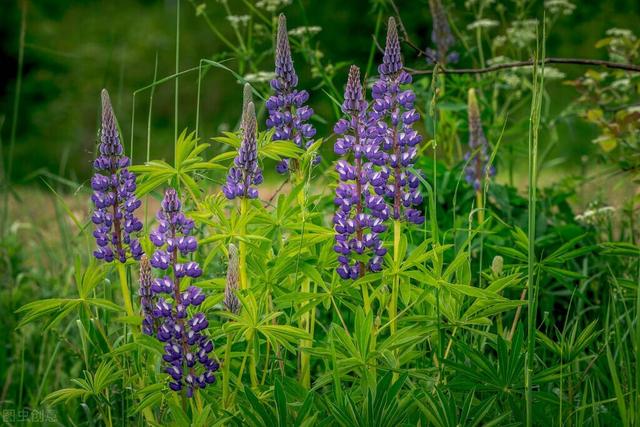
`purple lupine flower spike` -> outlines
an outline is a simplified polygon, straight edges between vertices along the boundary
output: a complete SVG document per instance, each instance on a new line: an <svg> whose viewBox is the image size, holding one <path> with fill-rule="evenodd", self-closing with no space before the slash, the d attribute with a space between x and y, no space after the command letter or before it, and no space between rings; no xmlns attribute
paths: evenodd
<svg viewBox="0 0 640 427"><path fill-rule="evenodd" d="M241 304L236 294L238 290L239 280L239 256L237 248L234 244L229 244L228 252L228 265L225 288L224 291L224 298L223 302L226 309L233 314L239 314L241 308Z"/></svg>
<svg viewBox="0 0 640 427"><path fill-rule="evenodd" d="M242 132L242 142L237 155L234 160L234 164L230 169L228 173L226 183L222 189L226 197L231 200L237 197L253 199L258 198L258 191L256 186L262 183L263 177L261 169L258 163L257 144L257 124L255 112L255 108L253 102L249 102L246 110L243 115Z"/></svg>
<svg viewBox="0 0 640 427"><path fill-rule="evenodd" d="M382 197L373 192L373 186L370 182L375 173L371 162L365 162L368 141L366 129L370 126L367 105L360 79L359 67L351 66L341 109L346 116L336 123L334 130L339 135L334 146L335 153L342 157L335 165L340 180L334 201L337 208L333 218L334 228L336 233L334 249L338 254L339 265L337 272L344 279L356 279L365 275L365 262L354 259L366 253L369 257L367 266L370 271L380 271L382 267L382 257L387 253L378 234L386 230L384 222L389 216L389 210ZM353 165L348 159L353 152Z"/></svg>
<svg viewBox="0 0 640 427"><path fill-rule="evenodd" d="M243 103L241 115L240 132L242 134L244 130L244 125L247 119L248 104L253 102L253 93L251 85L249 83L245 83L243 90Z"/></svg>
<svg viewBox="0 0 640 427"><path fill-rule="evenodd" d="M197 286L190 286L184 291L180 291L180 280L186 276L195 278L203 274L197 262L182 262L179 255L186 256L196 251L198 242L191 234L194 227L193 221L185 217L177 193L172 187L166 191L157 216L158 226L151 232L150 239L157 248L151 260L151 265L172 274L154 280L151 289L156 299L152 314L159 324L156 337L165 344L165 352L163 356L165 372L171 377L169 387L175 391L186 390L186 397L191 397L195 389L204 388L215 381L214 374L220 366L210 355L213 349L213 343L202 331L207 328L208 322L205 315L199 311L191 315L188 311L189 307L199 307L206 297ZM165 293L170 300L158 296Z"/></svg>
<svg viewBox="0 0 640 427"><path fill-rule="evenodd" d="M395 20L389 17L386 45L383 62L379 67L380 76L372 88L373 103L368 131L369 143L365 149L365 155L375 167L368 180L374 188L376 194L388 200L392 208L392 215L395 220L405 220L420 225L424 220L422 213L417 209L422 203L422 196L419 189L419 179L410 169L414 164L418 153L417 146L423 139L413 128L413 124L419 120L420 116L414 107L415 95L411 89L405 89L400 86L411 83L411 76L403 69ZM380 205L381 200L376 200L376 206Z"/></svg>
<svg viewBox="0 0 640 427"><path fill-rule="evenodd" d="M134 216L134 212L142 203L135 197L136 183L136 176L128 170L129 158L124 155L124 150L120 140L116 119L107 90L103 89L101 94L102 102L102 121L100 135L99 154L94 163L94 168L96 172L91 181L91 186L93 190L92 200L95 207L92 217L92 221L96 226L93 233L98 247L94 252L95 258L110 262L116 259L124 264L129 255L138 261L143 253L141 245L134 235L142 229L142 223Z"/></svg>
<svg viewBox="0 0 640 427"><path fill-rule="evenodd" d="M298 79L293 64L290 46L288 38L286 19L284 14L279 14L276 42L275 67L276 79L272 80L271 85L274 90L290 91L298 85Z"/></svg>
<svg viewBox="0 0 640 427"><path fill-rule="evenodd" d="M403 66L401 58L401 53L396 23L394 18L390 16L388 23L388 29L386 38L386 42L383 59L383 63L379 65L378 70L381 75L390 76L396 75L402 70Z"/></svg>
<svg viewBox="0 0 640 427"><path fill-rule="evenodd" d="M288 37L285 16L281 13L278 23L275 58L275 72L276 76L271 82L271 86L275 93L267 100L266 105L269 114L266 123L268 129L275 128L272 140L291 140L299 147L305 149L311 145L316 132L315 128L307 122L313 114L313 109L305 105L310 95L304 90L297 90L298 78L294 69ZM276 167L278 173L285 173L290 170L292 161L284 158ZM317 155L314 159L314 165L321 160Z"/></svg>
<svg viewBox="0 0 640 427"><path fill-rule="evenodd" d="M150 263L146 255L143 255L140 261L140 273L139 280L140 286L139 290L142 319L142 332L147 335L151 336L155 334L155 322L153 316L153 297L154 293L152 289L153 279Z"/></svg>
<svg viewBox="0 0 640 427"><path fill-rule="evenodd" d="M452 33L448 20L446 12L442 4L441 0L428 0L433 22L433 28L431 38L435 48L427 48L426 51L427 62L433 64L438 63L442 65L449 63L456 63L459 58L459 53L454 51L450 52L450 49L454 46L456 41Z"/></svg>
<svg viewBox="0 0 640 427"><path fill-rule="evenodd" d="M483 131L478 103L475 91L472 87L468 92L468 115L469 137L469 150L465 155L465 159L468 163L465 169L465 179L478 192L481 188L482 182L485 177L491 177L495 175L495 168L489 164L488 142Z"/></svg>

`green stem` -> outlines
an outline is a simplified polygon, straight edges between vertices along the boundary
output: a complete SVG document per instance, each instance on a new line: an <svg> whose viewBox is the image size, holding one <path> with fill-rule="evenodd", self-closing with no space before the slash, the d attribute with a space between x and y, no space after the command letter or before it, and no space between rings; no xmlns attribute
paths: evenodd
<svg viewBox="0 0 640 427"><path fill-rule="evenodd" d="M134 310L133 308L130 290L128 285L126 265L118 262L117 267L121 289L127 315L131 317L135 316ZM155 423L155 417L151 408L147 406L142 412L147 422L151 423ZM140 388L144 387L143 379L140 379ZM134 341L137 334L134 329L133 336ZM126 329L125 332L126 335ZM105 338L106 341L106 335Z"/></svg>
<svg viewBox="0 0 640 427"><path fill-rule="evenodd" d="M400 263L400 248L401 226L400 220L394 220L393 239L393 251L394 271L391 296L388 307L390 323L390 333L393 337L397 331L397 309L400 279L399 273ZM393 372L393 381L397 380L398 376L397 370ZM399 356L398 350L394 350L393 354L397 360Z"/></svg>
<svg viewBox="0 0 640 427"><path fill-rule="evenodd" d="M247 351L244 353L238 375L236 378L236 384L240 389L242 386L242 376L243 376L246 364L246 361L248 357L249 351L249 345L248 343Z"/></svg>
<svg viewBox="0 0 640 427"><path fill-rule="evenodd" d="M636 376L635 380L636 390L636 400L635 421L634 426L640 426L640 263L638 263L638 269L636 282L638 287L636 291L636 303L635 342L635 371ZM632 229L632 236L633 234L633 227Z"/></svg>
<svg viewBox="0 0 640 427"><path fill-rule="evenodd" d="M234 334L227 334L227 340L225 348L224 358L223 363L223 395L222 400L224 409L229 409L229 392L230 374L231 356L231 352Z"/></svg>
<svg viewBox="0 0 640 427"><path fill-rule="evenodd" d="M481 36L481 29L477 27L476 32L476 41L478 49L480 60L481 69L485 67L485 61L482 43Z"/></svg>
<svg viewBox="0 0 640 427"><path fill-rule="evenodd" d="M257 349L255 345L254 346L254 341L256 338L252 333L251 340L249 343L248 353L250 354L249 362L250 374L250 379L252 388L256 389L258 385L257 369L256 364L257 359L256 354Z"/></svg>
<svg viewBox="0 0 640 427"><path fill-rule="evenodd" d="M240 203L240 222L241 220L240 234L241 238L239 242L239 260L240 282L240 289L249 289L249 285L247 272L246 257L246 245L244 239L246 235L246 217L248 209L248 199L243 197Z"/></svg>
<svg viewBox="0 0 640 427"><path fill-rule="evenodd" d="M26 28L27 6L28 2L24 0L20 2L21 12L21 20L19 38L18 63L16 78L16 91L14 99L8 151L7 157L8 161L6 170L3 177L4 195L2 226L2 236L7 231L9 218L9 189L13 166L13 156L14 152L19 112L22 85ZM0 163L4 169L4 157L0 155Z"/></svg>
<svg viewBox="0 0 640 427"><path fill-rule="evenodd" d="M178 155L178 148L177 144L178 138L178 124L179 112L178 108L179 104L179 80L178 76L179 70L180 46L180 0L176 1L176 36L175 59L175 71L176 75L175 80L174 119L174 153L175 163L177 163Z"/></svg>
<svg viewBox="0 0 640 427"><path fill-rule="evenodd" d="M528 277L527 284L528 294L527 317L527 345L525 374L526 426L531 427L533 424L533 386L532 381L534 365L533 363L535 348L537 288L536 284L535 271L536 203L538 136L544 78L544 67L545 49L544 40L545 36L543 23L542 70L538 70L538 58L536 57L533 72L534 80L529 132L528 199Z"/></svg>
<svg viewBox="0 0 640 427"><path fill-rule="evenodd" d="M155 91L155 84L157 80L158 64L158 53L156 52L154 72L153 83L150 91L149 104L148 116L147 121L147 130L146 153L146 164L150 161L151 133L151 126L153 106L153 102ZM145 233L147 232L147 228L149 224L148 217L148 212L149 196L145 197L144 214L145 221L144 223L145 229ZM133 137L133 122L132 124L132 139ZM130 146L133 147L133 139Z"/></svg>
<svg viewBox="0 0 640 427"><path fill-rule="evenodd" d="M400 260L399 261L400 252L401 222L398 220L394 220L393 241L393 259L396 271L394 272L391 297L389 305L389 311L391 335L395 334L397 330L397 302L399 290L399 268Z"/></svg>
<svg viewBox="0 0 640 427"><path fill-rule="evenodd" d="M476 190L476 197L478 217L478 224L479 226L483 224L484 220L484 202L482 192L482 190L478 190L477 192Z"/></svg>
<svg viewBox="0 0 640 427"><path fill-rule="evenodd" d="M125 265L121 263L116 261L122 295L124 302L125 308L128 316L135 316L132 303L130 290L128 285L127 274Z"/></svg>
<svg viewBox="0 0 640 427"><path fill-rule="evenodd" d="M371 303L369 293L368 284L366 283L362 283L361 288L362 286L362 291L363 299L365 314L366 316L371 310Z"/></svg>
<svg viewBox="0 0 640 427"><path fill-rule="evenodd" d="M301 350L300 355L300 383L304 388L309 389L310 387L310 354L303 349L312 346L312 340L301 340L300 343ZM308 311L301 316L300 323L300 328L306 332L310 332L310 312ZM302 280L301 291L304 294L308 294L310 290L310 282L308 278Z"/></svg>

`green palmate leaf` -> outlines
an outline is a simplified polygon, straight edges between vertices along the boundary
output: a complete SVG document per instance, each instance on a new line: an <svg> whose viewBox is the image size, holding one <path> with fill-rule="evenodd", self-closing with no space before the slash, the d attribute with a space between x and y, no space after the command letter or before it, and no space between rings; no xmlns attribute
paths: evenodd
<svg viewBox="0 0 640 427"><path fill-rule="evenodd" d="M84 378L76 378L71 381L79 386L76 388L67 388L56 391L48 395L44 400L53 405L80 398L85 401L90 397L104 397L107 390L112 384L120 380L121 376L121 372L117 370L111 362L104 361L100 364L94 374L84 370Z"/></svg>
<svg viewBox="0 0 640 427"><path fill-rule="evenodd" d="M270 410L261 403L256 396L250 389L249 387L245 387L244 390L246 399L250 404L250 409L256 414L260 417L261 424L255 424L258 425L265 425L263 426L272 425L270 426L278 425L278 421L276 417L272 414ZM253 420L257 421L256 419Z"/></svg>
<svg viewBox="0 0 640 427"><path fill-rule="evenodd" d="M154 160L141 165L131 166L130 170L139 175L139 183L136 194L139 198L170 182L178 183L186 188L187 192L194 198L201 196L201 191L193 176L201 171L217 169L226 170L226 167L214 161L206 161L200 156L209 146L209 144L198 144L195 132L187 133L186 128L180 135L176 144L176 155L173 166L164 161ZM197 203L198 199L193 201Z"/></svg>
<svg viewBox="0 0 640 427"><path fill-rule="evenodd" d="M443 281L439 282L437 286L445 289L455 295L465 296L482 299L489 299L493 301L505 301L506 299L498 294L489 290L466 285L448 283Z"/></svg>
<svg viewBox="0 0 640 427"><path fill-rule="evenodd" d="M545 266L541 266L541 270L546 272L550 274L555 277L560 278L583 279L587 277L578 272L573 271L565 269L555 267Z"/></svg>
<svg viewBox="0 0 640 427"><path fill-rule="evenodd" d="M429 423L435 427L481 426L492 425L499 425L501 420L508 418L508 413L492 419L489 424L487 419L493 406L496 404L496 396L489 397L478 404L474 404L476 400L473 392L467 394L461 406L458 404L453 394L439 388L432 394L421 390L415 393L414 401L422 413L426 416Z"/></svg>
<svg viewBox="0 0 640 427"><path fill-rule="evenodd" d="M82 265L81 257L77 256L75 260L74 277L78 294L81 298L85 299L89 297L92 292L98 285L104 281L107 271L103 264L98 264L94 258L91 258L88 266L84 269Z"/></svg>
<svg viewBox="0 0 640 427"><path fill-rule="evenodd" d="M44 400L46 402L53 406L63 403L71 400L80 399L84 401L91 395L90 391L84 389L78 388L65 388L53 392L46 396Z"/></svg>
<svg viewBox="0 0 640 427"><path fill-rule="evenodd" d="M640 257L640 249L638 246L631 243L621 242L606 242L599 244L603 249L603 254L615 256L636 257Z"/></svg>
<svg viewBox="0 0 640 427"><path fill-rule="evenodd" d="M488 244L486 246L501 255L506 257L513 258L519 261L526 262L527 258L526 252L522 252L518 250L513 248L503 247L498 247Z"/></svg>
<svg viewBox="0 0 640 427"><path fill-rule="evenodd" d="M259 154L261 154L265 157L275 160L279 160L283 158L298 158L304 151L297 146L293 143L289 141L273 141L272 143L266 144L259 148Z"/></svg>
<svg viewBox="0 0 640 427"><path fill-rule="evenodd" d="M86 301L92 305L112 311L117 312L124 311L124 307L118 305L111 301L105 299L99 298L92 298Z"/></svg>
<svg viewBox="0 0 640 427"><path fill-rule="evenodd" d="M172 393L166 401L171 411L173 417L176 424L181 427L191 427L191 421L189 416L185 412L183 408L181 400L178 394Z"/></svg>
<svg viewBox="0 0 640 427"><path fill-rule="evenodd" d="M446 281L451 281L451 280L458 269L462 266L468 264L468 253L465 251L459 251L456 255L454 259L447 267L442 275L442 279Z"/></svg>
<svg viewBox="0 0 640 427"><path fill-rule="evenodd" d="M413 347L414 347L425 341L429 338L429 335L437 331L437 327L434 323L428 326L411 326L400 328L396 333L378 343L378 349L381 353L387 350L392 351L398 349L402 355L403 354Z"/></svg>
<svg viewBox="0 0 640 427"><path fill-rule="evenodd" d="M271 140L275 129L270 130L258 133L258 154L259 158L268 158L278 161L284 158L299 158L305 151L291 141ZM237 150L241 144L241 138L239 134L234 132L223 132L223 136L215 137L211 139L216 142L228 145L235 150L218 155L212 161L219 162L232 159L237 155Z"/></svg>
<svg viewBox="0 0 640 427"><path fill-rule="evenodd" d="M18 313L25 313L18 325L18 328L53 314L56 314L58 318L56 321L57 324L61 318L66 316L80 305L82 301L81 300L65 299L49 299L47 300L39 300L25 305L17 310Z"/></svg>
<svg viewBox="0 0 640 427"><path fill-rule="evenodd" d="M283 427L287 427L287 401L281 381L277 378L275 382L274 391L275 400L277 412L278 426Z"/></svg>

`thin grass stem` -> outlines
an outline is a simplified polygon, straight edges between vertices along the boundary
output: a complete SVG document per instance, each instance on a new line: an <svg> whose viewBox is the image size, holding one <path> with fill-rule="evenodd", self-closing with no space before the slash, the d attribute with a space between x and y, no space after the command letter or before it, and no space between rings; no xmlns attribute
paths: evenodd
<svg viewBox="0 0 640 427"><path fill-rule="evenodd" d="M536 329L536 307L538 288L535 273L536 263L535 248L536 230L537 176L538 166L537 162L539 129L542 98L544 87L545 39L544 23L543 19L542 51L540 62L538 57L539 47L536 51L533 72L533 90L529 132L528 199L528 250L527 263L528 269L527 284L528 294L527 317L527 345L525 373L526 426L531 427L533 424L533 387L532 380L533 376ZM539 62L541 66L539 70L538 66Z"/></svg>

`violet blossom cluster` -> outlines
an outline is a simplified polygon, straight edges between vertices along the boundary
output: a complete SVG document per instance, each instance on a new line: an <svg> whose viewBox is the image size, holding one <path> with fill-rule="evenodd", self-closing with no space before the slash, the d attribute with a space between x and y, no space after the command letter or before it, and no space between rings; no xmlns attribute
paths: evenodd
<svg viewBox="0 0 640 427"><path fill-rule="evenodd" d="M382 270L382 258L387 252L379 235L386 230L385 220L389 219L389 209L382 196L374 193L370 181L372 176L377 176L366 156L368 140L367 136L369 123L368 108L360 78L360 69L355 66L351 66L341 109L346 116L337 122L334 128L335 133L339 135L334 146L334 152L341 157L336 166L340 182L336 190L335 202L337 209L333 219L334 229L336 233L334 249L338 254L339 265L337 272L344 279L356 279L365 275L365 264L363 260L368 258L366 266L369 270L374 272ZM352 152L353 164L347 159Z"/></svg>
<svg viewBox="0 0 640 427"><path fill-rule="evenodd" d="M365 154L377 170L371 174L369 181L377 194L386 198L392 206L391 216L396 220L406 220L415 224L422 224L424 217L418 208L422 203L422 196L419 189L419 178L411 171L418 154L417 146L422 140L421 135L412 127L421 117L414 107L415 95L411 89L403 89L402 86L411 83L411 75L403 69L400 48L395 20L391 17L388 24L388 29L383 61L378 67L379 77L372 87L372 96L373 100L369 133L370 144L366 147Z"/></svg>
<svg viewBox="0 0 640 427"><path fill-rule="evenodd" d="M93 165L96 172L90 181L93 193L91 198L95 208L91 218L95 226L93 234L98 247L93 254L98 259L110 262L116 259L124 264L129 255L137 260L142 256L143 251L139 241L132 235L142 230L142 224L134 215L135 210L140 207L141 201L135 197L136 183L136 176L127 169L131 161L124 154L124 150L120 140L116 119L107 90L103 89L101 94L102 102L102 120L100 134L99 154Z"/></svg>
<svg viewBox="0 0 640 427"><path fill-rule="evenodd" d="M258 191L255 186L260 184L263 180L262 172L258 163L257 140L257 124L255 112L255 108L253 102L249 102L244 113L241 125L242 133L242 141L237 155L234 160L234 164L229 170L225 184L222 189L225 196L231 200L238 197L254 199L258 197Z"/></svg>
<svg viewBox="0 0 640 427"><path fill-rule="evenodd" d="M157 215L158 225L150 234L150 239L157 248L150 262L151 266L167 272L171 269L172 274L157 278L150 285L151 293L141 289L140 293L146 297L154 297L155 302L151 314L158 327L146 327L150 320L143 320L143 332L150 335L155 332L158 340L165 343L163 358L165 365L165 371L171 378L168 386L175 391L186 390L186 397L192 397L194 390L215 382L214 372L218 371L219 365L210 355L213 350L213 343L203 332L208 326L208 321L203 312L188 313L189 307L197 308L206 299L200 288L192 285L182 292L180 288L180 280L185 277L198 278L202 272L197 262L179 262L179 255L186 256L197 250L197 240L191 234L194 227L193 220L186 218L181 209L181 204L176 192L172 187L165 191L160 210ZM148 286L145 279L144 287Z"/></svg>
<svg viewBox="0 0 640 427"><path fill-rule="evenodd" d="M426 54L427 62L431 64L439 63L444 66L448 63L456 63L459 59L459 53L454 51L450 52L450 49L454 46L456 41L453 35L448 21L446 12L442 4L441 0L429 0L430 11L432 16L433 28L431 38L435 48L426 48Z"/></svg>
<svg viewBox="0 0 640 427"><path fill-rule="evenodd" d="M298 78L294 69L288 37L285 16L280 14L278 23L275 58L275 71L276 77L269 82L275 93L266 100L266 105L269 115L266 122L267 129L275 129L272 139L275 141L280 140L291 140L300 148L307 149L313 142L312 138L316 135L316 130L308 121L313 114L313 109L305 104L310 96L306 90L297 90ZM282 159L276 167L277 172L282 174L288 172L291 167L291 159ZM321 159L317 155L313 161L317 164Z"/></svg>
<svg viewBox="0 0 640 427"><path fill-rule="evenodd" d="M467 163L465 170L465 179L476 191L480 191L484 177L493 177L496 172L494 167L489 164L490 160L488 152L489 145L483 130L481 121L480 112L475 91L472 87L468 93L468 102L469 150L465 155L465 159Z"/></svg>

